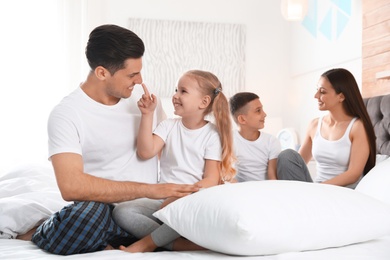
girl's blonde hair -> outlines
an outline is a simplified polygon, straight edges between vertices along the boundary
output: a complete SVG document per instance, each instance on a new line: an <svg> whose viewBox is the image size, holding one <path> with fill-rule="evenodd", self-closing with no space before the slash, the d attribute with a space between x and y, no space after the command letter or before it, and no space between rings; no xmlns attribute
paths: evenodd
<svg viewBox="0 0 390 260"><path fill-rule="evenodd" d="M222 182L230 182L234 177L236 172L233 167L233 163L235 159L233 148L232 126L230 114L228 101L222 90L222 85L218 78L210 72L199 70L190 70L185 73L186 76L189 76L196 80L202 93L211 97L211 101L205 112L205 116L212 112L215 119L215 123L219 134L222 147L222 159L220 169Z"/></svg>

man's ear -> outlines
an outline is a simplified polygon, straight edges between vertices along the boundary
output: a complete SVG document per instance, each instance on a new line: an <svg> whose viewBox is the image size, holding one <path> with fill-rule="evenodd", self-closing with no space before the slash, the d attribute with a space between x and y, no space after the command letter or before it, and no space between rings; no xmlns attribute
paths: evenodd
<svg viewBox="0 0 390 260"><path fill-rule="evenodd" d="M109 71L102 66L99 66L95 68L94 72L96 77L100 80L104 80L106 79L108 75L111 75Z"/></svg>
<svg viewBox="0 0 390 260"><path fill-rule="evenodd" d="M200 108L203 109L207 108L208 106L211 102L211 97L207 95L203 97L200 105Z"/></svg>

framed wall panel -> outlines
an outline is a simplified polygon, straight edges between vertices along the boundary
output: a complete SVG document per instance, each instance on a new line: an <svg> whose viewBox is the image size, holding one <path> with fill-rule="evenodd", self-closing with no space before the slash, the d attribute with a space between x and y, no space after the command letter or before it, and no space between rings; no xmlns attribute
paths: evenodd
<svg viewBox="0 0 390 260"><path fill-rule="evenodd" d="M193 69L198 69L210 71L216 75L220 80L222 84L224 93L228 97L237 92L245 89L245 61L246 33L243 25L235 24L212 23L183 21L157 20L132 18L129 21L129 29L134 32L143 39L146 48L143 60L143 66L142 73L145 83L153 88L156 95L163 97L171 97L174 92L178 78L186 71Z"/></svg>

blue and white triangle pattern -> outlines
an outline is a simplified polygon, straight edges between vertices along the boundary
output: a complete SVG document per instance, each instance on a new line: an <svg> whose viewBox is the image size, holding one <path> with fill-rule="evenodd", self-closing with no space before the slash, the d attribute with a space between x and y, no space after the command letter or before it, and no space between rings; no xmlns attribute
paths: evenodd
<svg viewBox="0 0 390 260"><path fill-rule="evenodd" d="M338 39L341 35L348 23L352 12L352 0L329 0L330 6L326 11L324 17L318 18L318 0L309 0L309 8L307 14L302 22L302 24L308 31L313 37L317 38L319 32L330 41ZM321 2L326 0L320 0Z"/></svg>

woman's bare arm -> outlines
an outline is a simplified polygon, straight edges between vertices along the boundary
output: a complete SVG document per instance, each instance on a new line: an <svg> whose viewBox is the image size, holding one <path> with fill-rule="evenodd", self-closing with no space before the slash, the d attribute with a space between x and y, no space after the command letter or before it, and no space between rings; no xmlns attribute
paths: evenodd
<svg viewBox="0 0 390 260"><path fill-rule="evenodd" d="M299 150L299 153L305 162L307 164L312 158L312 141L318 125L318 118L317 118L313 120L312 120L308 127L307 131L301 146Z"/></svg>

